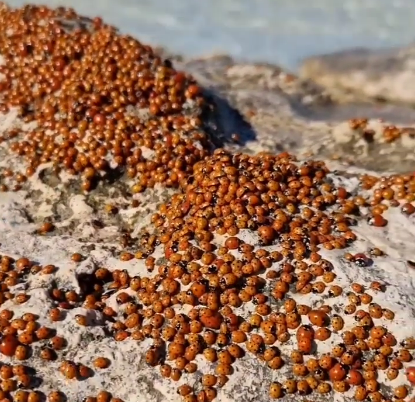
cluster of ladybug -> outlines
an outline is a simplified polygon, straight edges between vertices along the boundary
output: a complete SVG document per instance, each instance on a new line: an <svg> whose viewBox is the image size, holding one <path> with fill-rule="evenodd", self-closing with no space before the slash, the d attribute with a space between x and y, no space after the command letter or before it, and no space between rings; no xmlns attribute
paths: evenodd
<svg viewBox="0 0 415 402"><path fill-rule="evenodd" d="M353 391L357 400L383 401L393 394L394 398L404 400L410 393L414 370L406 365L412 361L413 338L404 339L401 348L395 335L388 331L388 322L394 321L395 313L373 301L374 296L385 291L385 285L375 280L367 287L354 282L348 292L336 282L335 266L319 254L320 246L328 250L345 248L357 238L350 228L358 217L362 196L352 198L344 188L335 188L326 178L325 164L313 161L300 165L288 154L248 156L217 150L213 156L195 165L193 175L181 193L174 195L168 204L163 204L152 218L153 231L143 235L140 250L134 256L144 260L149 277L143 278L137 291L139 302L148 307L141 312L158 318L158 325L144 319L140 336L154 338L154 343L146 355L147 364L158 365L163 376L179 381L183 373L194 373L199 356L211 364L215 374L203 375L201 390L198 384L181 386L178 390L186 402L202 402L212 400L232 372L234 363L248 352L274 371L288 365L292 370L292 378L271 384L270 396L275 398L294 393L305 395L315 392L322 394ZM372 258L383 257L382 251L375 248L369 251L370 255L346 253L343 258L358 269L372 264ZM390 394L382 392L378 371L384 371L393 389ZM253 245L246 242L238 235L247 229L257 242ZM165 262L156 261L154 253L159 245L164 248ZM320 353L320 345L325 347L336 338L340 340L328 353ZM310 294L322 296L313 308L307 299ZM126 262L134 258L131 252L124 252L120 258ZM406 371L408 383L403 384L398 374ZM289 355L293 337L296 341L295 350ZM188 312L177 314L177 308Z"/></svg>
<svg viewBox="0 0 415 402"><path fill-rule="evenodd" d="M398 339L387 327L396 314L372 300L386 290L383 283L373 282L367 287L353 282L347 292L336 280L335 266L320 255L320 250L346 249L357 238L351 227L357 223L361 207L369 207L372 215L367 223L380 228L388 224L382 213L390 207L402 206L402 214L411 215L415 210L415 180L411 174L378 179L368 176L361 177L363 189L374 189L372 199L361 194L354 196L329 181L327 168L321 160L299 163L288 153L251 155L235 154L219 149L210 155L210 141L202 130L201 109L205 102L194 79L176 71L149 48L128 37L122 37L98 18L90 22L89 30L82 27L69 32L60 25L61 18L77 22L80 18L71 9L28 6L14 11L1 4L0 17L5 34L0 39L0 46L7 63L0 68L6 79L0 83L2 113L18 106L22 120L38 122L39 130L27 134L13 129L0 138L0 142L12 140L9 148L29 161L26 173L4 172L0 190L19 189L43 162L53 162L56 173L63 169L83 178L82 188L88 192L108 169L111 157L129 176L138 180L131 192L139 193L158 184L182 189L153 215L151 231L142 234L139 251L127 250L121 254L121 261L144 260L142 276L130 276L128 270L110 271L102 267L80 280L81 292L53 287L49 295L54 304L47 317L55 326L65 317L64 311L80 306L102 312L102 324L116 341L139 342L150 338L152 343L145 355L146 363L177 384L177 392L185 402L211 402L233 374L235 366L248 352L272 372L288 367L287 379L271 383L268 396L275 399L294 394L303 395L351 392L356 400L409 402L415 381L415 367L411 367L415 338ZM111 360L99 355L87 366L63 358L67 343L29 311L14 318L13 305L23 306L30 298L30 291L13 294L12 287L26 280L29 275L53 275L60 271L54 265L38 266L24 257L17 261L3 255L0 266L0 304L4 304L0 314L0 354L19 361L60 360L59 374L69 382L92 377L95 370L111 370ZM0 401L37 402L46 396L36 389L36 379L29 366L4 364L0 368ZM364 254L344 254L345 262L363 270L373 261ZM121 402L104 389L95 396L86 397L85 402ZM131 105L148 109L150 118L142 120L128 112ZM47 394L48 402L62 402L67 397L58 389ZM191 375L201 370L201 360L212 369L194 383ZM90 325L87 315L77 314L73 321L84 329ZM54 229L48 222L39 231L44 234ZM156 260L158 248L164 248L164 260ZM380 249L370 250L372 258L382 257ZM108 298L114 297L118 308L109 307ZM79 253L71 256L75 264L83 259ZM41 345L38 355L33 353L32 344ZM310 302L310 295L321 295L318 302ZM116 209L109 205L108 213L116 213ZM60 135L49 136L49 129Z"/></svg>
<svg viewBox="0 0 415 402"><path fill-rule="evenodd" d="M194 181L152 217L155 232L142 235L142 248L134 257L144 260L142 276L131 277L128 270L97 269L93 274L79 277L81 292L51 287L50 296L55 306L48 312L48 319L55 324L64 318L64 311L79 306L100 311L115 340L140 342L147 338L153 341L145 356L147 364L159 368L161 375L178 383L177 390L185 402L203 402L215 400L220 388L225 386L237 362L248 352L273 371L288 367L291 373L284 382L272 382L269 397L280 398L287 394L307 395L316 392L320 394L353 392L355 399L382 402L393 395L395 401L407 401L414 381L415 369L410 366L415 338L397 339L387 325L395 319L395 313L375 302L373 297L386 291L385 285L375 281L368 286L353 282L348 292L336 282L335 266L319 254L319 245L328 249L346 247L354 238L349 227L355 207L350 204L344 189L335 189L325 181L324 166L320 163L298 166L289 155L251 157L216 151L213 157L195 167ZM67 344L51 328L39 324L38 317L29 312L14 318L13 305L23 306L30 298L30 292L15 294L9 289L32 275L52 275L60 271L53 265L38 266L25 257L15 260L3 255L0 266L2 308L0 354L24 361L39 358L48 361L58 359ZM4 364L0 386L4 401L35 402L42 397L41 391L33 390L35 376L30 375L29 367L15 378L7 378L15 366ZM98 356L89 367L69 360L62 360L59 371L67 380L88 379L97 370L111 369L109 358ZM344 260L358 269L366 267L370 258L364 254L346 255ZM212 367L212 372L203 373L200 382L190 382L190 375L200 370L200 358ZM88 402L120 401L104 390L96 396L86 397ZM52 390L48 396L50 402L63 402L66 396L59 390ZM257 233L257 244L249 244L237 234L248 228L252 240ZM76 325L87 328L90 324L86 314L74 316ZM393 388L385 392L379 372L383 372ZM304 176L308 189L298 195L297 183ZM164 246L164 261L157 261L153 253ZM38 342L42 345L38 355L33 356L31 345ZM373 249L369 254L374 258L382 258L381 250ZM115 310L107 304L109 297L114 297L118 306ZM125 251L120 258L124 261L131 261L131 253ZM322 353L320 347L326 347L337 337L330 351ZM310 303L309 295L321 295L319 302ZM76 252L71 259L76 264L84 258ZM341 195L335 201L325 192ZM299 201L310 206L300 208Z"/></svg>
<svg viewBox="0 0 415 402"><path fill-rule="evenodd" d="M57 271L57 267L53 265L38 266L24 256L16 260L9 256L3 255L0 259L0 271L1 287L0 298L2 307L0 311L0 355L9 359L3 359L0 368L0 402L42 402L47 398L48 402L62 402L67 400L65 395L59 390L51 390L47 395L36 389L42 380L34 368L27 364L30 360L39 359L44 362L57 360L60 353L65 352L67 345L65 338L56 334L56 330L50 326L41 325L40 320L48 318L51 324L63 320L63 310L74 307L83 297L74 291L63 292L56 288L51 290L51 296L58 306L49 310L48 317L41 317L29 311L18 316L14 313L14 307L21 308L29 299L30 290L26 293L13 293L11 287L27 280L30 276L37 275L48 276ZM67 379L85 379L93 376L93 370L86 366L65 359L60 366L60 373ZM94 397L87 397L84 402L122 402L120 398L113 397L107 390L102 390ZM108 368L110 363L108 358L99 355L90 365L96 370ZM80 261L80 255L76 253L72 256L72 261ZM75 321L80 325L84 323L80 316Z"/></svg>
<svg viewBox="0 0 415 402"><path fill-rule="evenodd" d="M175 187L191 173L192 165L208 154L212 145L203 127L201 116L207 105L199 87L191 76L175 70L169 60L164 60L150 47L127 35L120 35L115 28L103 23L101 18L89 19L78 15L73 9L61 7L52 9L45 6L29 5L16 9L0 3L0 51L2 58L0 88L0 114L17 109L18 116L24 123L35 122L35 129L25 130L16 125L0 134L0 140L18 159L0 171L0 191L19 191L41 164L53 163L52 172L56 175L63 171L72 176L81 178L81 189L86 192L92 190L103 177L107 177L116 171L134 182L130 192L137 193L161 184L168 187Z"/></svg>

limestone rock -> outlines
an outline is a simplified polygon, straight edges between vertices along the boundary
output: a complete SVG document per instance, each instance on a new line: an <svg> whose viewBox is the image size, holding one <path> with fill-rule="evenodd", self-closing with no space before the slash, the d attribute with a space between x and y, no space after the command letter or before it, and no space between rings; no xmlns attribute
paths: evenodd
<svg viewBox="0 0 415 402"><path fill-rule="evenodd" d="M345 92L350 92L356 96L372 99L411 104L415 104L415 47L413 44L405 47L379 50L373 50L362 48L354 49L323 55L311 57L304 60L300 68L300 77L311 79L323 86L330 92L339 89Z"/></svg>

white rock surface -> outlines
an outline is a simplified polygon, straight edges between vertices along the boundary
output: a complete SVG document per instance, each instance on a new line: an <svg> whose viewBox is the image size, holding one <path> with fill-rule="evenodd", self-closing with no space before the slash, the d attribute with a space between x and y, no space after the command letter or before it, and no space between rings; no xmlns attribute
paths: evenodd
<svg viewBox="0 0 415 402"><path fill-rule="evenodd" d="M63 320L52 324L45 314L53 306L46 291L53 281L64 287L77 287L76 273L87 272L102 266L111 269L127 269L131 275L147 275L143 260L119 261L107 247L115 245L105 238L92 241L81 241L75 236L58 235L40 236L33 233L33 224L27 219L27 210L31 200L23 201L19 193L12 194L4 193L0 197L0 253L16 257L24 255L41 264L54 264L59 268L55 274L30 276L26 284L31 299L21 306L8 301L1 307L13 310L16 316L24 312L33 312L41 317L40 322L57 330L57 333L68 340L68 346L57 361L45 364L36 357L41 346L35 346L33 356L27 363L34 366L43 381L39 388L46 393L53 389L59 389L67 395L69 401L82 401L83 397L93 394L104 387L126 402L173 402L181 400L175 391L178 384L186 383L194 384L197 390L200 373L212 372L213 366L198 358L199 371L194 375L184 375L178 383L162 379L157 370L145 365L144 354L150 344L149 339L141 343L130 340L117 342L105 335L101 314L79 308L69 311ZM413 245L415 241L415 218L403 215L399 209L390 209L385 215L389 222L387 228L373 228L362 219L354 229L359 239L346 251L367 253L370 248L379 247L387 254L383 257L374 258L373 266L363 268L345 260L343 256L345 251L321 251L322 256L332 262L337 276L336 282L346 289L342 297L324 299L319 295L293 295L298 303L318 306L324 303L340 309L347 303L346 293L351 283L358 282L367 285L376 280L386 284L388 288L384 294L369 290L375 301L397 313L393 323L382 319L377 322L383 325L400 340L415 335L415 270L406 260L413 260ZM289 366L273 372L253 357L248 355L237 364L228 384L219 392L218 401L268 401L268 388L271 381L283 381L290 371ZM109 368L95 372L94 376L84 381L67 380L58 372L59 362L62 357L90 366L96 356L106 356L112 361ZM79 227L77 232L82 233L97 212L87 205L83 196L74 195L69 202L74 215L68 221L74 220ZM346 187L350 192L357 191L359 182L356 175L349 178L332 174L333 183ZM341 342L340 334L333 334L329 341L318 343L318 352L328 352L333 345ZM78 313L87 313L92 326L82 327L74 323L73 318ZM391 382L382 375L379 380L388 387L407 383L402 374ZM88 258L79 265L70 260L71 253L80 251ZM296 346L292 339L283 345L278 345L285 356ZM237 312L247 318L254 306L250 303ZM242 234L246 242L256 244L256 237L246 231ZM144 220L157 205L149 203L142 213ZM115 293L108 301L108 305L115 307ZM348 174L359 174L365 171L349 169ZM346 330L355 324L350 318L346 323ZM1 355L0 360L5 363L12 360ZM340 168L333 164L332 169ZM124 215L128 217L128 209ZM50 197L50 188L47 193Z"/></svg>

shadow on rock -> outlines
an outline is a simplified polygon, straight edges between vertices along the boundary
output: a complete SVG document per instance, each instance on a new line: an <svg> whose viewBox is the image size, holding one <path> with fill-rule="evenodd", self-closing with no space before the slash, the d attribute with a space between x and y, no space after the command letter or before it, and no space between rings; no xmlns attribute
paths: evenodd
<svg viewBox="0 0 415 402"><path fill-rule="evenodd" d="M227 143L232 143L244 146L248 142L256 140L256 134L250 123L246 121L242 114L235 108L230 105L227 100L213 90L204 88L204 92L206 97L211 104L211 108L205 112L206 114L203 118L205 119L206 129L210 134L213 142L215 146L220 147L224 146Z"/></svg>

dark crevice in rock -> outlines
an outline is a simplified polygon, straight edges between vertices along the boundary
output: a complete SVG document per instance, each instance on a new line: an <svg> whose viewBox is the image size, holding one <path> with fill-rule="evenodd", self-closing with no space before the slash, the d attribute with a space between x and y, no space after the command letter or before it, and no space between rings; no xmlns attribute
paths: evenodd
<svg viewBox="0 0 415 402"><path fill-rule="evenodd" d="M227 143L232 143L236 142L240 145L244 145L248 142L256 140L256 134L250 123L246 121L242 114L235 108L230 105L228 101L214 90L205 88L204 90L206 98L213 104L213 107L206 112L205 120L206 130L210 135L215 146L220 147ZM238 136L237 141L234 136L236 133Z"/></svg>

